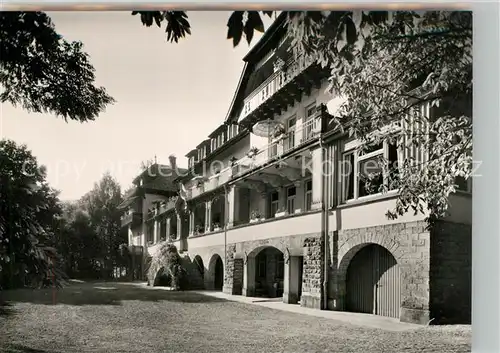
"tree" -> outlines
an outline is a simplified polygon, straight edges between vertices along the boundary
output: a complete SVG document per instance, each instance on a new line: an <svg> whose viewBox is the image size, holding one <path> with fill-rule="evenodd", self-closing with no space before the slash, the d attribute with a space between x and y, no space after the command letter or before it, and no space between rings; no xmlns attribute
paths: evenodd
<svg viewBox="0 0 500 353"><path fill-rule="evenodd" d="M400 191L396 207L386 214L393 219L413 208L417 212L428 210L433 218L446 215L449 194L455 191L457 177L468 179L472 172L472 121L470 109L472 86L472 13L462 11L427 11L423 12L405 11L287 11L288 34L295 40L291 47L314 57L321 66L331 68L331 91L347 98L336 120L338 124L352 135L366 141L365 146L373 145L382 138L371 132L388 124L405 120L401 130L393 139L405 140L408 148L422 146L431 152L430 160L422 163L409 159L402 162L399 179L392 182ZM44 33L46 29L55 36L52 24L46 15L37 13L43 20L36 22L24 13L14 13L2 18L9 21L0 25L2 30L2 48L11 46L21 53L35 35L29 31ZM176 43L182 38L191 34L191 26L184 11L134 11L131 15L139 15L143 25L165 27L167 41ZM250 44L256 31L265 31L261 16L272 16L274 11L235 11L229 16L227 37L236 47L244 36ZM14 96L25 97L26 107L35 106L44 107L55 97L30 93L36 80L23 81L25 85L14 86L12 79L9 86L12 92L22 92ZM418 107L428 102L440 111L439 118L430 120L419 112ZM15 67L2 62L2 79L16 76ZM100 110L113 99L105 95L97 100ZM28 33L21 35L13 33L15 40L7 40L7 35L19 28ZM87 83L94 77L88 74L80 83L88 88ZM81 102L90 104L89 111L97 112L91 99ZM86 60L82 60L87 73L94 71ZM64 86L66 98L73 87ZM44 68L53 56L47 56ZM49 75L45 82L49 82L54 76ZM36 64L26 58L25 63ZM71 120L79 115L68 115ZM62 55L61 63L68 58ZM32 25L24 26L25 20Z"/></svg>
<svg viewBox="0 0 500 353"><path fill-rule="evenodd" d="M21 286L28 282L39 285L49 280L49 276L56 275L57 285L65 276L60 267L61 263L58 254L52 246L55 232L55 219L61 212L57 197L57 192L49 187L45 178L45 168L38 165L37 160L25 145L18 145L10 140L0 140L0 287L7 288Z"/></svg>
<svg viewBox="0 0 500 353"><path fill-rule="evenodd" d="M98 256L101 263L103 276L110 277L114 268L119 262L121 256L119 248L120 245L127 242L127 234L124 233L121 226L121 218L122 212L118 208L123 200L119 183L107 172L99 182L95 184L93 189L83 196L80 202L82 208L88 213L89 217L90 225L96 235L98 241L94 246L94 251Z"/></svg>
<svg viewBox="0 0 500 353"><path fill-rule="evenodd" d="M57 32L49 16L42 12L14 12L2 11L0 15L0 50L1 54L0 69L0 83L4 89L0 96L0 102L9 102L15 106L19 105L26 110L41 113L52 113L67 119L83 122L93 120L104 110L106 106L113 103L114 99L106 93L104 88L95 86L95 70L90 63L88 55L83 51L83 46L81 42L69 42L63 39Z"/></svg>
<svg viewBox="0 0 500 353"><path fill-rule="evenodd" d="M372 133L386 126L397 124L402 128L389 139L406 144L408 151L418 146L429 152L428 160L418 160L411 156L402 161L397 177L382 187L386 190L390 187L400 189L395 209L387 211L387 216L394 219L412 209L416 212L428 211L432 220L447 215L449 195L456 190L457 178L468 179L472 174L472 12L453 12L440 11L412 12L358 12L334 12L320 16L312 23L292 21L291 31L295 39L296 48L316 57L319 63L332 69L330 79L331 91L348 99L342 106L337 121L340 126L348 129L350 135L362 139L367 147L377 144L387 135ZM428 103L437 114L430 116L421 109ZM299 32L301 25L308 29ZM381 161L388 171L386 161Z"/></svg>

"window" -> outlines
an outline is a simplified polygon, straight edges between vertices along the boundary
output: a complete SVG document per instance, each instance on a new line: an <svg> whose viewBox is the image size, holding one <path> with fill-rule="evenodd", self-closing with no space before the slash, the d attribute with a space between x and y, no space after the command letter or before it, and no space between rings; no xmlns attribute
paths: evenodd
<svg viewBox="0 0 500 353"><path fill-rule="evenodd" d="M279 204L279 195L277 191L276 191L271 194L270 203L270 217L274 217L278 210Z"/></svg>
<svg viewBox="0 0 500 353"><path fill-rule="evenodd" d="M303 140L306 141L312 137L314 129L315 122L313 119L316 113L316 105L315 103L313 104L308 106L305 110L305 114L303 126Z"/></svg>
<svg viewBox="0 0 500 353"><path fill-rule="evenodd" d="M286 137L284 143L284 145L285 151L291 149L295 146L295 139L296 121L296 117L294 116L290 118L289 118L287 122L286 129Z"/></svg>
<svg viewBox="0 0 500 353"><path fill-rule="evenodd" d="M295 186L294 186L287 188L287 213L289 214L293 214L295 211L295 206L296 190Z"/></svg>
<svg viewBox="0 0 500 353"><path fill-rule="evenodd" d="M309 180L305 182L305 210L307 211L311 210L312 206L312 182L313 181Z"/></svg>
<svg viewBox="0 0 500 353"><path fill-rule="evenodd" d="M361 151L354 151L348 152L343 155L342 168L342 200L345 201L382 192L382 187L386 187L389 191L397 188L397 181L399 176L398 151L396 144L390 144L386 141L378 145L367 148ZM383 168L385 162L388 168Z"/></svg>
<svg viewBox="0 0 500 353"><path fill-rule="evenodd" d="M306 107L305 114L305 121L307 121L312 118L315 114L317 109L316 108L316 103L314 103Z"/></svg>
<svg viewBox="0 0 500 353"><path fill-rule="evenodd" d="M148 243L153 243L154 241L154 228L152 224L148 224L146 227L146 239Z"/></svg>

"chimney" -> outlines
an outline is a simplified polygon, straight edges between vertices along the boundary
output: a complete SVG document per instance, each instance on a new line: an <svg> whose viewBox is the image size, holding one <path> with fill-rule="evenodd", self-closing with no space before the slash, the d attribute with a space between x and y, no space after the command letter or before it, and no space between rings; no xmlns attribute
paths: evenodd
<svg viewBox="0 0 500 353"><path fill-rule="evenodd" d="M177 168L176 160L176 156L174 155L170 155L169 158L170 166L173 171L176 172Z"/></svg>

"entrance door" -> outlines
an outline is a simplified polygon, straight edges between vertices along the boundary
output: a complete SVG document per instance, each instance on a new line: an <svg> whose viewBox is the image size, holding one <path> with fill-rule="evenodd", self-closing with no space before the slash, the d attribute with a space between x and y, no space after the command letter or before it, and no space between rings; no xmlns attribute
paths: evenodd
<svg viewBox="0 0 500 353"><path fill-rule="evenodd" d="M218 257L215 264L214 275L214 289L217 290L221 291L223 287L223 276L224 278L223 269L223 265L222 258Z"/></svg>
<svg viewBox="0 0 500 353"><path fill-rule="evenodd" d="M298 274L299 278L298 281L299 281L298 286L298 300L300 303L302 293L302 289L303 273L303 256L300 256L298 262L299 260L298 270Z"/></svg>
<svg viewBox="0 0 500 353"><path fill-rule="evenodd" d="M384 248L377 245L373 244L367 246L362 249L355 255L350 264L347 272L346 285L347 289L346 304L349 311L375 314L378 315L399 318L400 302L400 282L399 267L396 261L390 252Z"/></svg>

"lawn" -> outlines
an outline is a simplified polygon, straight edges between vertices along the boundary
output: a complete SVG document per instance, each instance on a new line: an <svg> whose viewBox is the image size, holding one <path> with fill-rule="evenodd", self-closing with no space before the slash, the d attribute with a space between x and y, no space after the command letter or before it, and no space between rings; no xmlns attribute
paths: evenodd
<svg viewBox="0 0 500 353"><path fill-rule="evenodd" d="M124 284L106 283L75 283L57 292L50 290L20 290L3 292L3 299L7 304L0 308L0 352L44 352L48 353L93 352L193 352L200 353L253 352L326 352L331 353L354 352L421 352L470 352L471 327L425 327L403 332L394 332L351 325L343 322L271 309L256 305L231 302L191 292L173 292Z"/></svg>

